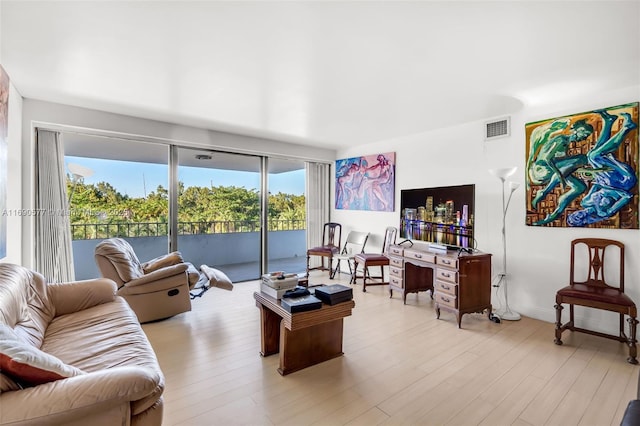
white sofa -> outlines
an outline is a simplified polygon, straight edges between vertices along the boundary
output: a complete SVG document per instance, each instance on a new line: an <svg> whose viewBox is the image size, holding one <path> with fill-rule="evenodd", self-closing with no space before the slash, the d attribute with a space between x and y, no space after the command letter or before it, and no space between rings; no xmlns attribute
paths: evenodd
<svg viewBox="0 0 640 426"><path fill-rule="evenodd" d="M155 354L134 313L124 299L116 295L116 284L107 278L58 284L47 283L43 276L20 266L0 263L0 425L162 425L164 378Z"/></svg>

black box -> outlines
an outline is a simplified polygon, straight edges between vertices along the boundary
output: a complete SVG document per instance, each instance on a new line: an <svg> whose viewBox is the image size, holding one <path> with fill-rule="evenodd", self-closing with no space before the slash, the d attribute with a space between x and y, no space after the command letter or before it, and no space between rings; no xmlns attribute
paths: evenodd
<svg viewBox="0 0 640 426"><path fill-rule="evenodd" d="M288 298L281 298L281 306L286 310L291 313L303 312L322 308L322 301L312 295L307 295L305 296L296 297Z"/></svg>
<svg viewBox="0 0 640 426"><path fill-rule="evenodd" d="M332 285L325 285L315 288L315 295L317 298L330 305L334 305L340 303L352 300L353 298L353 293L352 288L343 285L337 284Z"/></svg>

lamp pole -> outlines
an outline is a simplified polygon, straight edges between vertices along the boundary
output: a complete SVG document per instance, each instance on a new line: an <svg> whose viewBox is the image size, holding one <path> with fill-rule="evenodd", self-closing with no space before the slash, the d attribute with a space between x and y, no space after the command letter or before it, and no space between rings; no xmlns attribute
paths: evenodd
<svg viewBox="0 0 640 426"><path fill-rule="evenodd" d="M503 286L505 305L495 313L500 319L512 321L521 320L520 314L511 310L508 303L508 293L506 237L506 216L511 199L514 192L519 187L519 183L509 182L509 186L510 192L508 198L505 197L505 188L506 178L514 173L517 169L516 167L504 169L493 169L489 171L501 180L502 188L502 240L503 256L502 260L503 266L502 271L499 275L498 283L495 286L499 288Z"/></svg>

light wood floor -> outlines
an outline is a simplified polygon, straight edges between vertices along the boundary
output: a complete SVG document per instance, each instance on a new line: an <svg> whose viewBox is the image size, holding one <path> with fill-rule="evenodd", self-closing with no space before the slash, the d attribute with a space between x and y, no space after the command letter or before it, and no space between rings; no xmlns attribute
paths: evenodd
<svg viewBox="0 0 640 426"><path fill-rule="evenodd" d="M627 350L623 344L593 336L565 333L563 346L553 345L554 325L529 318L516 322L491 323L483 314L464 315L461 329L457 329L453 315L443 312L440 320L436 320L429 294L409 295L406 307L397 295L389 300L387 287L372 287L364 294L360 284L354 287L355 308L352 316L344 319L344 356L283 377L277 373L278 356L260 357L259 313L252 296L259 286L257 281L236 284L233 293L214 288L193 302L192 311L161 322L144 325L166 377L164 425L373 425L377 424L452 425L618 425L628 401L635 398L638 368L626 362ZM319 272L311 280L312 284L330 281ZM333 282L347 282L345 274Z"/></svg>

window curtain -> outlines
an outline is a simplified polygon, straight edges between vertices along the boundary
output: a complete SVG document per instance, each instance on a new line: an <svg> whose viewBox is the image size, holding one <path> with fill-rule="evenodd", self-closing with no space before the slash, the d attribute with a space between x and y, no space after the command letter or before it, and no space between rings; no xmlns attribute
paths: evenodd
<svg viewBox="0 0 640 426"><path fill-rule="evenodd" d="M307 247L316 247L322 245L322 233L324 224L330 220L330 164L315 163L307 162L305 166L306 172L306 210L307 214L306 231ZM310 259L310 267L316 267L320 265L320 259L315 256Z"/></svg>
<svg viewBox="0 0 640 426"><path fill-rule="evenodd" d="M35 192L35 227L35 269L42 274L51 282L63 282L75 280L73 261L72 243L64 163L64 152L61 133L42 129L36 129Z"/></svg>

